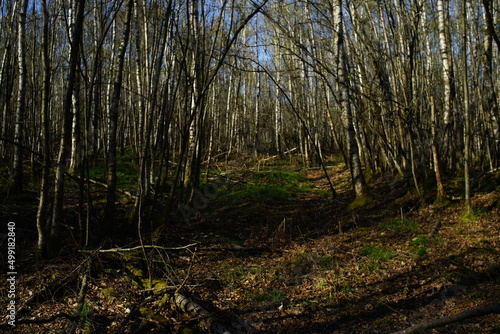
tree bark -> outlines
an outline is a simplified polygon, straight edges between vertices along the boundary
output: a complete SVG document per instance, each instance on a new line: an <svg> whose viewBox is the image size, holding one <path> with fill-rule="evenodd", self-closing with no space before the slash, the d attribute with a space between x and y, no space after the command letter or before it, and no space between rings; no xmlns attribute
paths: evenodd
<svg viewBox="0 0 500 334"><path fill-rule="evenodd" d="M179 293L176 293L173 298L175 305L181 310L192 315L201 319L200 323L203 328L211 333L216 334L232 334L229 330L215 318L204 308L200 305L194 302L190 299Z"/></svg>
<svg viewBox="0 0 500 334"><path fill-rule="evenodd" d="M500 48L500 40L495 30L491 10L492 0L483 0L484 8L483 17L486 23L487 28L484 38L484 50L483 61L485 85L484 89L486 90L484 102L487 112L493 121L492 124L493 139L494 146L491 150L490 169L492 169L500 163L500 116L498 95L495 88L495 83L493 47L493 39L496 43L498 48Z"/></svg>
<svg viewBox="0 0 500 334"><path fill-rule="evenodd" d="M59 231L63 205L64 195L64 175L67 170L67 159L70 152L71 146L72 114L72 104L73 92L77 75L77 68L80 61L80 47L82 42L84 14L85 0L74 0L76 3L76 18L71 40L71 51L69 65L69 71L67 77L67 85L63 103L63 125L56 168L55 183L54 201L51 226L50 229L49 252L52 257L57 249L57 245L59 241Z"/></svg>
<svg viewBox="0 0 500 334"><path fill-rule="evenodd" d="M463 83L463 91L464 125L464 131L463 135L464 145L464 186L465 194L464 213L464 217L471 218L473 214L470 193L471 192L470 185L470 170L469 172L471 153L471 132L470 121L468 76L467 37L467 9L466 0L463 0L462 13L463 44L462 46L463 50L462 59Z"/></svg>
<svg viewBox="0 0 500 334"><path fill-rule="evenodd" d="M335 21L337 30L337 57L339 84L339 88L341 92L341 106L345 115L344 121L347 129L349 148L349 160L352 182L356 198L350 206L351 209L367 204L371 199L370 193L363 174L359 153L354 124L354 117L350 99L350 86L347 59L347 52L345 48L344 33L344 27L342 5L342 0L336 0L337 10Z"/></svg>
<svg viewBox="0 0 500 334"><path fill-rule="evenodd" d="M444 138L442 148L448 148L448 153L452 149L453 135L452 131L453 123L453 113L455 94L455 89L452 52L451 47L451 40L449 28L450 23L449 10L449 4L450 0L437 0L438 8L439 41L440 52L443 68L444 94L443 113L442 113L444 124ZM453 153L448 155L453 156Z"/></svg>
<svg viewBox="0 0 500 334"><path fill-rule="evenodd" d="M41 186L38 210L37 213L37 222L38 240L37 245L39 257L44 258L47 256L47 227L50 220L48 213L50 182L49 180L51 163L50 148L49 114L50 102L51 66L49 56L49 15L46 0L41 0L41 6L43 19L42 26L42 51L43 73L43 90L41 116L42 134L42 158L43 160Z"/></svg>
<svg viewBox="0 0 500 334"><path fill-rule="evenodd" d="M123 73L125 61L125 57L130 35L132 14L134 5L134 0L129 0L127 6L127 11L125 24L125 28L117 57L117 63L114 72L114 81L112 87L113 88L111 100L111 105L108 112L108 140L107 144L108 152L107 190L106 197L106 204L104 216L105 229L109 232L112 228L115 212L116 193L117 181L116 175L117 163L116 159L117 155L117 143L118 115L123 77Z"/></svg>
<svg viewBox="0 0 500 334"><path fill-rule="evenodd" d="M15 125L15 132L14 136L16 144L17 143L22 145L24 136L23 135L25 118L26 98L26 83L27 79L26 56L26 13L28 4L28 0L23 0L20 6L18 14L18 78L19 76L18 88L17 107ZM16 145L14 149L13 168L14 172L13 177L12 193L21 193L23 188L23 150L21 145Z"/></svg>

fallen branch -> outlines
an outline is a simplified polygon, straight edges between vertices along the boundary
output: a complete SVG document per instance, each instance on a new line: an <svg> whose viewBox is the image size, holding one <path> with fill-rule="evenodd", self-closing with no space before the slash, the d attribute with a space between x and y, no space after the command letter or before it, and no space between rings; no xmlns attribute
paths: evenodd
<svg viewBox="0 0 500 334"><path fill-rule="evenodd" d="M173 247L166 247L154 245L149 245L139 246L128 248L114 248L108 249L86 250L79 250L79 252L84 253L111 253L128 252L145 249L155 249L168 251L177 250L181 250L188 249L196 245L197 245L197 243L193 243L185 246Z"/></svg>
<svg viewBox="0 0 500 334"><path fill-rule="evenodd" d="M259 159L255 166L254 165L254 169L255 167L259 168L261 163L264 163L269 160L274 159L279 157L281 155L274 155L266 158ZM286 151L281 154L284 155L285 155L290 153L296 150L298 148L293 148L291 149Z"/></svg>
<svg viewBox="0 0 500 334"><path fill-rule="evenodd" d="M127 252L131 252L143 249L154 249L166 251L181 250L189 249L197 245L197 243L194 243L183 246L175 247L166 247L154 245L149 245L139 246L128 248L119 248L119 247L108 249L84 250L79 250L79 252L84 253L112 253ZM214 247L204 248L198 249L198 253L211 252L239 252L256 253L258 254L266 252L272 252L271 248L267 247L248 247L237 246L233 247Z"/></svg>
<svg viewBox="0 0 500 334"><path fill-rule="evenodd" d="M259 254L267 252L277 252L270 249L272 248L266 247L251 247L236 246L232 247L216 247L200 248L197 253L216 252L237 252L254 254Z"/></svg>
<svg viewBox="0 0 500 334"><path fill-rule="evenodd" d="M91 179L83 179L84 180L83 181L92 183L93 184L103 187L107 189L108 187L108 185L102 182ZM130 192L117 188L116 191L125 195L129 197L130 198L135 199L138 197L136 196L131 194ZM72 178L78 182L81 182L82 180L82 178L79 176L74 175L67 173L65 174L69 175Z"/></svg>
<svg viewBox="0 0 500 334"><path fill-rule="evenodd" d="M201 319L200 324L204 329L209 331L214 334L232 334L229 330L215 318L204 308L190 299L179 293L176 293L173 298L174 304L181 310L192 315Z"/></svg>
<svg viewBox="0 0 500 334"><path fill-rule="evenodd" d="M439 231L442 225L443 224L439 221L437 222L436 222L434 226L432 231L428 234L429 239L430 238L436 235Z"/></svg>
<svg viewBox="0 0 500 334"><path fill-rule="evenodd" d="M83 308L85 303L85 296L88 284L88 278L87 274L84 274L81 284L80 292L79 293L77 306L75 312L75 316L77 319L81 317ZM78 327L78 323L75 321L72 326L70 332L71 334L76 333L76 331Z"/></svg>
<svg viewBox="0 0 500 334"><path fill-rule="evenodd" d="M410 327L394 333L392 334L405 334L416 333L423 330L435 328L440 327L467 319L482 316L493 313L500 314L500 303L495 305L486 307L469 311L467 311L447 317L426 322L417 324Z"/></svg>

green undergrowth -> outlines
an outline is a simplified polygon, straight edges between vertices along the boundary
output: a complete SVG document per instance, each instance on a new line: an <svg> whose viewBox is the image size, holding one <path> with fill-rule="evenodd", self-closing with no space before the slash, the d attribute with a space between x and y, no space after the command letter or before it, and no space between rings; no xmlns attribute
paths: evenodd
<svg viewBox="0 0 500 334"><path fill-rule="evenodd" d="M429 248L431 245L431 238L425 235L420 235L420 236L413 238L410 243L410 249L414 255L415 254L418 258L427 258L429 254Z"/></svg>
<svg viewBox="0 0 500 334"><path fill-rule="evenodd" d="M313 186L306 183L307 179L298 172L283 170L264 171L254 172L242 182L230 186L226 188L221 188L217 197L219 201L227 205L240 205L246 203L266 203L270 201L280 202L294 197L301 193L313 190Z"/></svg>
<svg viewBox="0 0 500 334"><path fill-rule="evenodd" d="M373 245L368 245L362 248L360 252L361 255L364 256L369 257L375 260L379 260L384 261L389 260L395 257L396 255L390 248L382 246L371 244Z"/></svg>
<svg viewBox="0 0 500 334"><path fill-rule="evenodd" d="M409 234L414 233L418 230L419 226L418 222L412 219L404 219L396 218L391 220L383 221L380 225L379 229L390 235L405 234Z"/></svg>
<svg viewBox="0 0 500 334"><path fill-rule="evenodd" d="M261 303L269 303L274 305L277 304L281 303L286 297L283 291L279 289L269 289L271 290L261 292L256 294L253 298L253 301Z"/></svg>
<svg viewBox="0 0 500 334"><path fill-rule="evenodd" d="M132 152L127 151L122 155L117 155L117 169L116 174L118 186L119 187L124 190L134 190L138 179L138 172L137 167L136 160ZM107 176L106 177L107 168L105 162L102 162L96 166L92 167L89 171L89 175L90 179L102 182L106 182Z"/></svg>

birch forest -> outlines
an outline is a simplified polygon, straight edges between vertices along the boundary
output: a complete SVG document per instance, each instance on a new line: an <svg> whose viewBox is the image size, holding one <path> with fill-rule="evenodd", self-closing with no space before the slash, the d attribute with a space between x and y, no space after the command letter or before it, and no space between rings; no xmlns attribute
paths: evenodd
<svg viewBox="0 0 500 334"><path fill-rule="evenodd" d="M313 0L14 0L0 0L0 207L3 268L17 260L17 282L14 297L3 295L1 327L19 332L116 333L339 333L412 332L440 326L443 332L492 333L498 331L500 258L500 3L496 0L394 0L380 1ZM7 311L13 300L16 312Z"/></svg>

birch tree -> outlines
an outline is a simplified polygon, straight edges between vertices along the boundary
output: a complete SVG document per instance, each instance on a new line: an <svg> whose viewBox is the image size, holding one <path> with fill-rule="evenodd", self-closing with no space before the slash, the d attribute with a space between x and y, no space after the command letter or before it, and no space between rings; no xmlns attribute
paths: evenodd
<svg viewBox="0 0 500 334"><path fill-rule="evenodd" d="M82 41L84 16L85 0L75 0L76 15L75 24L71 32L71 50L69 62L69 66L66 81L67 83L63 103L63 119L57 164L55 174L55 181L54 200L49 240L47 240L48 248L52 256L57 249L57 245L59 241L60 229L64 197L64 189L65 173L68 168L68 158L70 153L71 143L72 117L72 112L73 92L75 85L77 74L77 68L80 61L80 49Z"/></svg>
<svg viewBox="0 0 500 334"><path fill-rule="evenodd" d="M42 52L43 74L43 88L41 116L42 138L42 172L39 202L36 221L38 236L37 247L40 258L45 258L47 254L48 223L50 222L50 216L48 210L49 204L50 176L51 158L49 122L50 116L49 110L50 106L51 65L50 63L49 48L49 14L46 0L41 0L42 20Z"/></svg>
<svg viewBox="0 0 500 334"><path fill-rule="evenodd" d="M444 124L444 137L443 144L447 145L453 141L453 132L452 134L454 105L456 92L453 65L453 57L450 32L449 0L437 0L438 8L439 41L439 47L443 69L443 80L444 92L443 111L442 115Z"/></svg>
<svg viewBox="0 0 500 334"><path fill-rule="evenodd" d="M347 52L345 45L344 24L342 4L342 0L336 0L336 17L334 18L336 27L337 51L337 68L339 81L338 86L340 93L341 106L345 115L345 121L348 135L349 153L349 159L352 182L356 198L350 206L351 209L364 205L372 199L362 171L359 153L359 148L356 139L356 134L354 124L354 117L350 97L351 93L350 74L348 73Z"/></svg>
<svg viewBox="0 0 500 334"><path fill-rule="evenodd" d="M118 120L118 116L120 104L120 99L124 74L125 56L129 41L131 26L132 16L134 5L134 0L129 0L127 4L125 23L123 35L117 55L117 62L113 71L113 75L112 94L107 117L107 130L108 134L107 147L108 152L107 181L106 204L104 215L105 230L111 231L112 225L114 220L115 210L117 179L116 173L117 165L117 142Z"/></svg>

